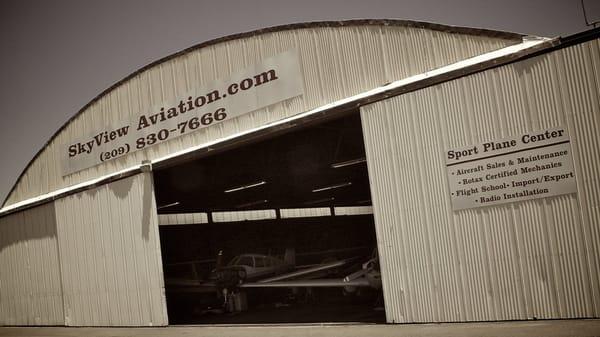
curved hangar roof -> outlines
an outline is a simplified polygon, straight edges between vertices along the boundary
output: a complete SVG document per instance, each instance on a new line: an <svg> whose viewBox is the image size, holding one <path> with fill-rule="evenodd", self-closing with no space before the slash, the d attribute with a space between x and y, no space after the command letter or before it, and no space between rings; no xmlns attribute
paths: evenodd
<svg viewBox="0 0 600 337"><path fill-rule="evenodd" d="M354 20L339 22L321 22L281 26L225 37L194 46L144 67L106 90L85 106L58 131L25 168L2 206L7 206L125 170L144 162L176 155L179 151L208 144L392 82L474 56L522 42L522 35L488 30L454 27L420 22L391 20ZM193 114L182 115L195 108L198 118L192 119Z"/></svg>

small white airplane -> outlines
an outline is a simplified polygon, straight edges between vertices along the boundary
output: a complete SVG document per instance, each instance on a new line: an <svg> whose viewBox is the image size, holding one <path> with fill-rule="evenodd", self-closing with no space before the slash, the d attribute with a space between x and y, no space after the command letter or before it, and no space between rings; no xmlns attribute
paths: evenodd
<svg viewBox="0 0 600 337"><path fill-rule="evenodd" d="M234 257L227 265L221 266L222 251L218 255L216 268L211 271L207 281L189 280L167 280L167 287L180 287L179 291L190 292L206 292L216 290L244 288L290 288L343 287L347 292L353 292L359 287L381 288L381 278L378 266L378 260L376 251L369 260L362 264L362 268L344 277L338 278L327 277L333 274L339 274L339 269L357 261L357 258L346 259L305 266L296 266L294 249L287 248L283 259L272 256L260 254L242 254Z"/></svg>
<svg viewBox="0 0 600 337"><path fill-rule="evenodd" d="M249 288L285 288L294 289L303 288L307 289L307 294L312 294L312 288L342 288L345 293L355 293L360 288L381 289L381 278L376 250L375 249L370 259L363 263L359 269L343 277L338 276L348 272L351 265L356 265L357 257L348 259L326 262L320 264L304 266L295 266L295 250L287 248L283 259L269 255L257 254L243 254L236 256L226 265L222 266L222 252L220 252L216 260L216 268L211 271L207 281L195 280L166 280L167 291L177 293L215 293L223 301L221 305L208 311L215 313L243 311L248 309L244 289Z"/></svg>

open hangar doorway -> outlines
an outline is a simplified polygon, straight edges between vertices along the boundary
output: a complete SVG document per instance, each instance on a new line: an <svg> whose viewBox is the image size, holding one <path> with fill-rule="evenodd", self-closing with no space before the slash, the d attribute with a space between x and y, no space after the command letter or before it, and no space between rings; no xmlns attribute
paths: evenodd
<svg viewBox="0 0 600 337"><path fill-rule="evenodd" d="M154 171L154 179L160 224L160 234L168 312L170 324L295 323L336 322L385 322L385 316L368 177L360 117L357 111L339 118L292 129L276 135Z"/></svg>

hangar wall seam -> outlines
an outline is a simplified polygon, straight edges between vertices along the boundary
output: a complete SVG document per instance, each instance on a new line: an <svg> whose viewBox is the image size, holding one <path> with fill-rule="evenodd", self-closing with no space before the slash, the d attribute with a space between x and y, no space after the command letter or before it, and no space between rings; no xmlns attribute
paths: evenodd
<svg viewBox="0 0 600 337"><path fill-rule="evenodd" d="M1 218L0 219L0 325L64 325L64 316L60 269L57 245L57 232L53 202Z"/></svg>
<svg viewBox="0 0 600 337"><path fill-rule="evenodd" d="M65 325L76 326L160 326L168 324L158 229L158 222L151 173L144 173L70 196L55 201L63 281L65 308Z"/></svg>
<svg viewBox="0 0 600 337"><path fill-rule="evenodd" d="M402 95L361 108L367 158L380 256L387 318L389 322L428 322L600 317L600 132L600 39L588 42ZM569 129L579 193L497 206L452 212L443 156L447 149L561 125Z"/></svg>
<svg viewBox="0 0 600 337"><path fill-rule="evenodd" d="M229 135L293 115L344 97L350 96L395 80L416 74L472 56L520 42L516 39L451 33L411 27L385 26L353 26L334 28L323 27L274 32L225 42L189 52L145 71L119 86L93 104L54 139L31 165L7 200L7 205L137 165L146 159L155 159L185 148ZM191 88L224 76L267 57L291 49L298 49L305 82L305 95L248 114L240 117L97 166L63 178L60 167L61 158L60 145L94 130L99 125L105 125L145 110Z"/></svg>

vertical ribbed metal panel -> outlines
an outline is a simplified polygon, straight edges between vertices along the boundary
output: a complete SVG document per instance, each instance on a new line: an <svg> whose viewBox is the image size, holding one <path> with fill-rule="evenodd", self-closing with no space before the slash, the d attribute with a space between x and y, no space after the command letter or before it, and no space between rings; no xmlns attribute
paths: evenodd
<svg viewBox="0 0 600 337"><path fill-rule="evenodd" d="M600 63L600 41L596 40L395 97L366 107L361 111L381 265L387 318L389 322L430 322L592 317L600 317ZM445 164L445 150L555 126L566 126L570 134L579 193L453 212L451 208Z"/></svg>
<svg viewBox="0 0 600 337"><path fill-rule="evenodd" d="M373 211L372 206L351 206L349 207L334 207L334 215L337 216L352 215L356 215L373 214Z"/></svg>
<svg viewBox="0 0 600 337"><path fill-rule="evenodd" d="M276 219L276 210L268 210L240 211L211 212L212 219L215 223L222 222L252 221L257 220Z"/></svg>
<svg viewBox="0 0 600 337"><path fill-rule="evenodd" d="M167 324L167 320L157 215L151 174L143 173L136 176L111 183L95 189L73 195L56 201L56 210L65 306L65 324L75 326L158 326Z"/></svg>
<svg viewBox="0 0 600 337"><path fill-rule="evenodd" d="M199 224L209 223L208 218L208 213L181 213L177 214L159 214L159 226L174 225Z"/></svg>
<svg viewBox="0 0 600 337"><path fill-rule="evenodd" d="M516 39L473 35L411 27L366 25L341 27L318 27L271 32L220 43L191 51L146 70L126 81L95 102L69 124L43 151L31 165L7 200L7 205L121 170L139 164L145 159L156 159L177 151L267 124L382 85L412 75L417 74L476 55L520 42ZM216 79L225 78L230 74L269 57L292 48L299 52L306 94L271 106L128 155L65 177L61 176L62 145L96 130L99 126L126 119L130 116L149 111L149 108Z"/></svg>
<svg viewBox="0 0 600 337"><path fill-rule="evenodd" d="M316 208L306 208L284 209L280 209L280 214L281 218L294 218L313 217L332 216L331 208L327 207L318 207Z"/></svg>
<svg viewBox="0 0 600 337"><path fill-rule="evenodd" d="M64 325L63 305L58 254L56 221L53 202L41 206L0 218L0 325Z"/></svg>

